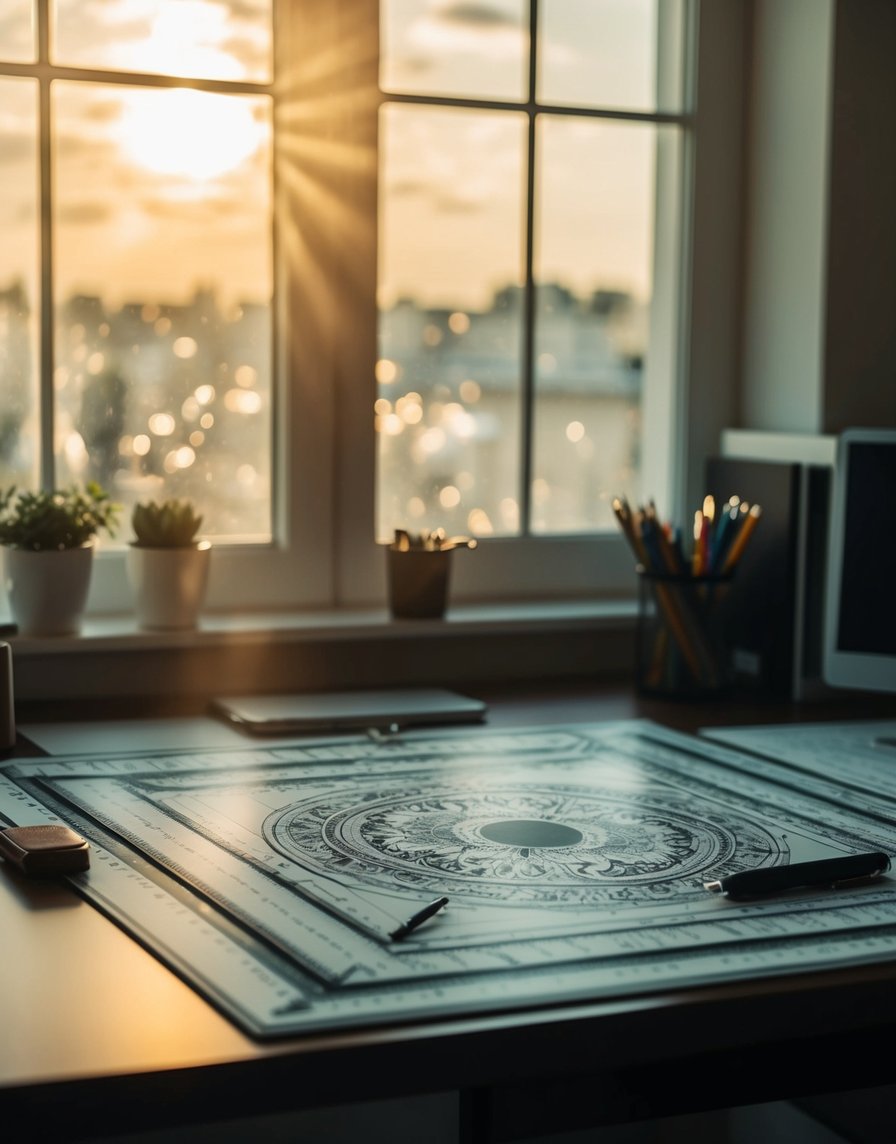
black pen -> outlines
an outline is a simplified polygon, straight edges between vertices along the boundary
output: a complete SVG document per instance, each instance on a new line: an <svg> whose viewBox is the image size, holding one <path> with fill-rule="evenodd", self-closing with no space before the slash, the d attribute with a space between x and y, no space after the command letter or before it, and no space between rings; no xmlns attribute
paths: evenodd
<svg viewBox="0 0 896 1144"><path fill-rule="evenodd" d="M768 867L735 873L714 881L703 883L706 890L739 899L763 896L803 887L824 886L835 888L844 883L874 878L890 869L890 858L881 851L855 855Z"/></svg>
<svg viewBox="0 0 896 1144"><path fill-rule="evenodd" d="M436 914L448 904L449 899L445 897L440 897L414 914L405 922L389 935L392 940L402 940L427 920Z"/></svg>

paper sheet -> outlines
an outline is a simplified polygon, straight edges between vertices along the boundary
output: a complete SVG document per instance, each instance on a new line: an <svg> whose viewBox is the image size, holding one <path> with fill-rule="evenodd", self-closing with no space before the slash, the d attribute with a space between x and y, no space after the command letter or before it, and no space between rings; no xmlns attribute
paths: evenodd
<svg viewBox="0 0 896 1144"><path fill-rule="evenodd" d="M896 955L896 882L889 877L853 890L813 891L752 903L735 903L706 892L703 882L740 869L871 850L894 851L894 828L826 778L794 773L786 767L640 721L610 724L406 733L394 740L308 740L290 746L12 761L2 769L0 811L12 822L41 804L87 835L95 849L90 871L72 878L82 891L254 1035L262 1036L550 1004L891 959ZM450 905L401 943L389 933L429 901L443 894Z"/></svg>

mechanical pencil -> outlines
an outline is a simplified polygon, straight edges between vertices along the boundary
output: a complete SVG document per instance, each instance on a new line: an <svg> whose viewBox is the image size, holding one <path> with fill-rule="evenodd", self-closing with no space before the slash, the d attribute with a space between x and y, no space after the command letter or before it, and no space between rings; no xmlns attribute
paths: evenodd
<svg viewBox="0 0 896 1144"><path fill-rule="evenodd" d="M446 906L450 900L446 897L440 897L413 915L405 922L390 934L391 939L397 941L403 939Z"/></svg>
<svg viewBox="0 0 896 1144"><path fill-rule="evenodd" d="M873 878L890 869L890 859L884 852L862 854L769 867L735 873L714 881L704 883L704 888L710 892L723 893L734 899L758 897L804 887L825 886L835 888L844 883Z"/></svg>

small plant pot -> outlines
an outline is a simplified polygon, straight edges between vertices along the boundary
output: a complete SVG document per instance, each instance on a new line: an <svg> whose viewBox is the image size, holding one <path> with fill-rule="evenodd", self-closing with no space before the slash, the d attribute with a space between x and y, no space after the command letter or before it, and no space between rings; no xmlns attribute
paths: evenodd
<svg viewBox="0 0 896 1144"><path fill-rule="evenodd" d="M447 604L452 552L447 551L415 549L405 550L388 547L386 551L389 609L394 618L440 619L444 616Z"/></svg>
<svg viewBox="0 0 896 1144"><path fill-rule="evenodd" d="M206 594L211 546L210 541L201 541L188 547L148 547L132 544L127 551L128 576L134 595L137 620L140 627L147 630L182 630L196 627Z"/></svg>
<svg viewBox="0 0 896 1144"><path fill-rule="evenodd" d="M46 637L71 635L79 632L90 586L94 546L89 544L77 548L39 551L6 548L4 554L4 576L11 614L21 635Z"/></svg>

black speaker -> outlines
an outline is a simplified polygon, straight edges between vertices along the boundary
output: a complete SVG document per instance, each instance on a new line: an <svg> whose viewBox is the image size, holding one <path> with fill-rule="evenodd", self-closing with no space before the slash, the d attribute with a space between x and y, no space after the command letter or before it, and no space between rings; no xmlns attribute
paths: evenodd
<svg viewBox="0 0 896 1144"><path fill-rule="evenodd" d="M832 467L801 462L722 456L710 458L706 466L706 487L720 505L733 496L762 508L760 520L739 564L726 603L725 624L732 650L735 683L742 689L800 699L822 689L821 680L825 566Z"/></svg>

